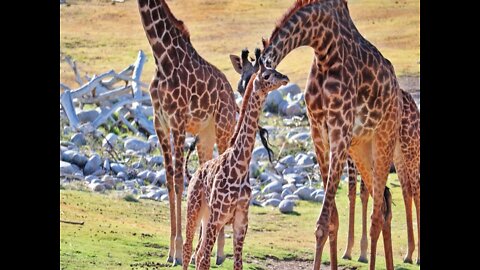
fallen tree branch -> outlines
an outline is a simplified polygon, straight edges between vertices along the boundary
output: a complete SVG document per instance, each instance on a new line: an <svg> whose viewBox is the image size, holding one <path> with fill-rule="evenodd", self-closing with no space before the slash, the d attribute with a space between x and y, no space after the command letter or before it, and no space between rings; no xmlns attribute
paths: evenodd
<svg viewBox="0 0 480 270"><path fill-rule="evenodd" d="M71 224L78 225L84 225L84 221L79 222L73 221L64 220L60 219L60 222Z"/></svg>

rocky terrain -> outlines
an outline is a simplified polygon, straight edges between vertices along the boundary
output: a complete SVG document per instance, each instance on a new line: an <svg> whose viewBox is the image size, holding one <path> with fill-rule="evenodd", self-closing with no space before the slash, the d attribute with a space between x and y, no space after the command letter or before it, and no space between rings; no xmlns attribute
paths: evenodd
<svg viewBox="0 0 480 270"><path fill-rule="evenodd" d="M162 201L168 201L168 194L165 184L166 180L162 154L159 149L157 135L147 136L141 133L134 134L126 128L122 133L120 128L107 124L89 133L76 132L69 124L61 109L60 130L61 134L60 149L60 185L81 185L95 192L122 192L134 195L139 199L148 199ZM284 214L295 211L296 201L301 200L323 202L324 194L307 122L303 94L298 85L290 84L269 93L264 106L265 113L260 122L268 130L275 154L273 163L269 163L267 151L261 144L258 135L250 167L250 182L253 188L251 204L261 207L274 207ZM100 114L99 108L84 109L76 108L76 113L81 123L92 121ZM189 169L192 174L198 165L198 158L194 152L189 163ZM193 136L187 136L185 151L194 140ZM152 110L149 105L142 105L141 110ZM241 104L241 96L237 95L237 102ZM345 172L341 179L346 180ZM418 94L415 99L419 101Z"/></svg>

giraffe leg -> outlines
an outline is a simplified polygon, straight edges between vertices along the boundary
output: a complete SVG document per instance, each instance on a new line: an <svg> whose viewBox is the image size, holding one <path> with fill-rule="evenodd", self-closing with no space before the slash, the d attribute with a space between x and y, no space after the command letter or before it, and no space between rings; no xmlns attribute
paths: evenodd
<svg viewBox="0 0 480 270"><path fill-rule="evenodd" d="M361 250L360 255L358 260L359 262L368 263L367 253L368 245L367 223L367 214L368 204L369 194L364 181L363 182L363 178L361 182L360 194L362 205L362 235L360 245Z"/></svg>
<svg viewBox="0 0 480 270"><path fill-rule="evenodd" d="M395 141L391 139L391 137L385 135L380 132L374 136L373 143L374 170L373 189L373 205L372 222L370 230L371 243L370 266L370 270L374 270L376 257L377 242L381 231L387 231L383 229L387 207L385 207L385 190L387 179L393 156ZM391 238L387 236L388 237L384 237L384 241L386 265L387 270L393 270L393 261L391 247ZM386 226L390 226L389 221ZM382 130L382 126L378 129Z"/></svg>
<svg viewBox="0 0 480 270"><path fill-rule="evenodd" d="M170 138L170 130L168 129L164 130L160 123L158 117L154 113L154 118L155 128L159 141L160 146L164 155L166 175L166 184L168 192L169 198L170 220L170 242L169 251L167 259L167 262L173 263L174 259L175 242L176 226L175 201L174 187L173 178L173 167L171 147Z"/></svg>
<svg viewBox="0 0 480 270"><path fill-rule="evenodd" d="M418 251L417 264L420 265L420 182L419 184L420 179L418 170L414 173L413 182L412 180L413 185L412 190L414 200L416 211L417 220L418 240Z"/></svg>
<svg viewBox="0 0 480 270"><path fill-rule="evenodd" d="M237 207L234 218L233 226L234 236L233 242L234 256L234 270L239 270L243 269L242 256L242 252L244 241L248 227L248 207L249 205L247 201L244 207L240 208Z"/></svg>
<svg viewBox="0 0 480 270"><path fill-rule="evenodd" d="M314 260L314 270L320 270L321 258L324 245L328 236L330 236L330 265L332 270L337 270L336 248L337 244L338 222L338 215L335 203L335 197L340 179L341 173L347 157L347 146L345 140L348 142L352 136L347 134L342 134L342 129L337 126L331 126L327 120L328 130L329 130L328 137L324 136L326 130L320 131L322 126L316 125L320 129L312 129L312 133L318 132L323 135L323 140L329 139L329 143L322 142L322 138L315 142L317 155L321 163L322 177L324 181L325 195L320 215L317 221L317 225L315 233L316 237L316 250ZM325 159L325 153L330 153L329 159ZM312 136L313 139L319 136Z"/></svg>
<svg viewBox="0 0 480 270"><path fill-rule="evenodd" d="M195 265L199 262L200 262L202 257L204 253L204 246L205 244L203 239L207 238L206 237L207 226L209 218L209 211L207 206L207 212L202 218L200 229L200 233L199 240L194 256L194 259L192 260Z"/></svg>
<svg viewBox="0 0 480 270"><path fill-rule="evenodd" d="M224 262L226 257L224 253L225 238L224 227L222 227L219 232L218 235L217 244L217 248L216 265L220 265Z"/></svg>
<svg viewBox="0 0 480 270"><path fill-rule="evenodd" d="M315 117L309 117L310 124L311 130L311 134L315 147L315 151L320 169L320 172L323 184L324 190L326 191L329 162L328 153L328 139L326 133L326 128L320 128L320 125L314 122ZM314 262L314 270L319 270L321 262L321 254L325 243L327 239L327 227L324 223L321 228L318 220L315 233L316 239L316 250ZM322 204L321 214L318 219L323 216L322 215L325 210L325 204ZM326 198L325 196L324 201L325 203Z"/></svg>
<svg viewBox="0 0 480 270"><path fill-rule="evenodd" d="M194 185L191 188L189 185L189 190L195 190L195 192L188 192L187 203L186 234L186 238L183 247L183 269L187 270L189 263L191 259L192 245L195 232L199 224L200 218L203 214L202 212L202 208L206 208L206 206L202 205L204 198L204 191L200 182L199 179L195 179L190 183Z"/></svg>
<svg viewBox="0 0 480 270"><path fill-rule="evenodd" d="M336 206L335 201L333 201L333 206L331 212L329 231L329 235L330 257L330 261L331 269L337 269L338 262L337 261L337 239L339 224L338 212Z"/></svg>
<svg viewBox="0 0 480 270"><path fill-rule="evenodd" d="M229 142L232 135L234 129L234 125L235 121L229 122L231 121L224 121L220 118L218 118L219 124L218 121L216 126L215 124L215 136L219 154L222 154L229 146ZM219 232L217 242L216 265L222 265L226 258L224 251L225 239L224 227L222 227ZM225 113L227 112L222 112ZM235 116L230 116L233 117Z"/></svg>
<svg viewBox="0 0 480 270"><path fill-rule="evenodd" d="M197 150L199 157L200 164L202 164L209 160L213 158L213 151L216 138L215 130L215 126L212 120L206 128L202 130L198 133L199 136L199 140L197 144ZM225 238L224 233L224 229L222 228L219 233L217 243L217 256L216 265L220 265L225 261L224 248ZM219 154L223 153L226 149L224 145L220 144L219 146ZM198 244L197 250L199 246ZM218 139L217 142L218 145Z"/></svg>
<svg viewBox="0 0 480 270"><path fill-rule="evenodd" d="M203 254L201 256L200 260L196 262L196 270L206 270L210 269L210 260L212 249L215 243L217 235L219 230L223 225L218 224L218 220L214 219L215 213L210 213L209 219L206 228L206 232L205 237L202 237L202 246L200 250Z"/></svg>
<svg viewBox="0 0 480 270"><path fill-rule="evenodd" d="M368 244L367 229L367 214L368 198L372 191L373 171L372 150L372 146L371 141L360 145L352 146L350 150L350 154L354 161L357 169L361 176L360 195L362 206L362 235L360 245L360 256L358 261L366 263L368 262L367 255Z"/></svg>
<svg viewBox="0 0 480 270"><path fill-rule="evenodd" d="M391 206L392 199L391 198L391 194L387 186L384 191L384 208L383 212L384 220L382 231L382 234L384 242L384 249L387 266L391 264L391 269L393 270L393 254L391 236L391 221L392 217Z"/></svg>
<svg viewBox="0 0 480 270"><path fill-rule="evenodd" d="M349 200L349 222L348 239L346 248L344 254L342 258L345 259L350 260L352 259L351 254L354 243L354 230L355 208L356 191L357 179L357 172L353 161L349 155L347 161L347 165L349 177L349 190L348 194Z"/></svg>
<svg viewBox="0 0 480 270"><path fill-rule="evenodd" d="M412 255L414 251L415 247L413 228L412 213L412 201L410 181L408 178L409 176L405 163L406 161L400 148L400 145L397 143L394 154L394 162L400 183L401 183L402 193L404 201L406 215L407 231L408 242L407 251L404 258L404 263L413 263L412 259Z"/></svg>
<svg viewBox="0 0 480 270"><path fill-rule="evenodd" d="M174 265L182 265L182 255L183 247L182 228L181 224L182 210L181 208L183 191L184 187L184 154L185 132L184 123L179 121L178 122L178 117L174 117L170 124L176 127L172 130L174 146L175 166L175 187L176 209L176 226L175 249L175 258ZM172 121L176 124L173 125Z"/></svg>

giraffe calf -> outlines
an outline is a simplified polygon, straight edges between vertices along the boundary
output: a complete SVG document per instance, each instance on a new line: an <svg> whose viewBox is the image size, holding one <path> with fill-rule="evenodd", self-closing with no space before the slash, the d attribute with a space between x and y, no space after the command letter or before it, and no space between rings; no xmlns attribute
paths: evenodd
<svg viewBox="0 0 480 270"><path fill-rule="evenodd" d="M260 112L268 92L288 83L289 79L284 75L272 69L266 69L263 64L259 63L246 88L240 116L233 136L230 142L230 147L222 154L216 158L206 162L195 172L189 183L187 197L187 213L186 238L183 248L183 269L188 269L188 265L191 259L192 245L194 234L201 221L202 225L201 242L195 255L196 269L209 269L211 252L219 231L227 224L232 224L234 233L233 237L234 255L234 270L242 269L242 249L248 225L248 212L251 195L251 187L249 181L249 165L253 151Z"/></svg>

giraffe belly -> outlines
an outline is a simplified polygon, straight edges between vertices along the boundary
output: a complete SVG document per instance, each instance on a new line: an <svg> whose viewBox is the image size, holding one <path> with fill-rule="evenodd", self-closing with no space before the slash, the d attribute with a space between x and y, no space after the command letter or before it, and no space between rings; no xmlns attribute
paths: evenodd
<svg viewBox="0 0 480 270"><path fill-rule="evenodd" d="M205 119L201 119L190 114L187 115L186 132L193 134L197 134L200 132L199 131L203 130L209 126L210 121L213 121L213 117L211 116Z"/></svg>

